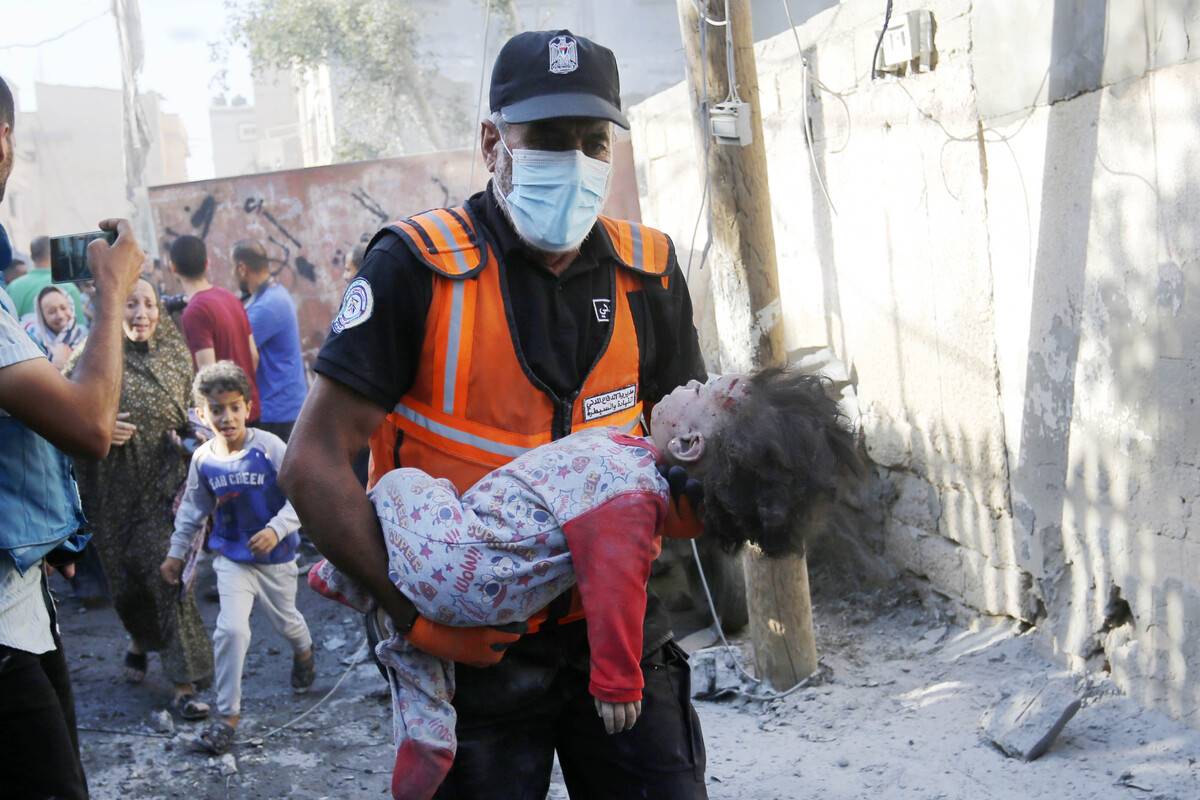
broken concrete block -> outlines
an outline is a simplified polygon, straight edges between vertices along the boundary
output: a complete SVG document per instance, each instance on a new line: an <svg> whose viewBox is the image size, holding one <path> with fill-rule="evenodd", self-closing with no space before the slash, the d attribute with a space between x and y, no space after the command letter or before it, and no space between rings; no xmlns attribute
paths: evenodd
<svg viewBox="0 0 1200 800"><path fill-rule="evenodd" d="M238 773L237 761L232 753L227 753L218 758L216 765L221 775L225 777Z"/></svg>
<svg viewBox="0 0 1200 800"><path fill-rule="evenodd" d="M150 723L153 730L159 733L166 734L174 734L174 722L170 713L166 710L161 710L151 715Z"/></svg>
<svg viewBox="0 0 1200 800"><path fill-rule="evenodd" d="M716 699L738 693L745 688L745 680L739 672L733 655L728 652L724 646L703 649L692 653L689 658L692 697L698 699Z"/></svg>
<svg viewBox="0 0 1200 800"><path fill-rule="evenodd" d="M983 715L980 724L983 735L1010 757L1019 758L1027 762L1037 759L1047 751L1065 726L1081 707L1082 693L1076 686L1075 680L1067 676L1051 676L1042 681L1011 691Z"/></svg>

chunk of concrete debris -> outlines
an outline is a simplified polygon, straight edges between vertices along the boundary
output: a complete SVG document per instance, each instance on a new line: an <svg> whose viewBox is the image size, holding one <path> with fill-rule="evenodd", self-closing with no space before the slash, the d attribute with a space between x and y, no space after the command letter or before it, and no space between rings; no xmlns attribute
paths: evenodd
<svg viewBox="0 0 1200 800"><path fill-rule="evenodd" d="M698 650L689 657L692 697L698 699L717 699L736 694L744 690L746 682L738 670L734 657L722 646Z"/></svg>
<svg viewBox="0 0 1200 800"><path fill-rule="evenodd" d="M1052 676L1009 692L995 705L984 713L980 723L983 735L1007 755L1029 762L1037 759L1048 750L1065 726L1081 707L1083 693L1077 688L1075 680L1068 676Z"/></svg>
<svg viewBox="0 0 1200 800"><path fill-rule="evenodd" d="M238 768L236 759L232 753L226 753L217 760L217 767L222 777L226 777L238 773Z"/></svg>
<svg viewBox="0 0 1200 800"><path fill-rule="evenodd" d="M161 710L151 715L150 724L153 730L161 734L174 734L174 721L168 710Z"/></svg>

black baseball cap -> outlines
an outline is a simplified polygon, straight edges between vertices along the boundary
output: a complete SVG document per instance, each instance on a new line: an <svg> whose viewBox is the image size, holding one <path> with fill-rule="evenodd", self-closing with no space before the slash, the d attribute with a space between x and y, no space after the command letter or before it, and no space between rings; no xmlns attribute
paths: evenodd
<svg viewBox="0 0 1200 800"><path fill-rule="evenodd" d="M522 123L565 117L583 117L609 120L626 129L631 126L621 110L619 75L615 57L611 50L565 30L522 32L511 38L500 50L494 66L490 91L490 110L500 112L505 122Z"/></svg>

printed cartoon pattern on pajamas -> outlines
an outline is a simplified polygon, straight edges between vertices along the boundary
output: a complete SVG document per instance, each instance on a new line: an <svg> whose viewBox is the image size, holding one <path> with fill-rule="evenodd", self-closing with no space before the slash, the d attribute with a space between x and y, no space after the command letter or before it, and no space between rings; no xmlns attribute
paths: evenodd
<svg viewBox="0 0 1200 800"><path fill-rule="evenodd" d="M427 619L454 626L498 625L527 619L575 583L576 575L564 528L574 519L624 495L647 495L656 507L665 508L670 490L655 468L655 454L649 443L610 429L590 429L535 449L488 475L459 498L452 484L415 469L398 469L384 476L371 492L389 555L389 577ZM379 643L376 653L388 672L393 698L394 738L398 753L391 787L395 798L429 798L436 791L452 762L455 749L454 666L415 648L389 628L390 637ZM374 606L364 591L324 560L311 571L309 583L316 591L365 612ZM647 566L658 550L638 554ZM618 523L610 533L616 538L625 535Z"/></svg>

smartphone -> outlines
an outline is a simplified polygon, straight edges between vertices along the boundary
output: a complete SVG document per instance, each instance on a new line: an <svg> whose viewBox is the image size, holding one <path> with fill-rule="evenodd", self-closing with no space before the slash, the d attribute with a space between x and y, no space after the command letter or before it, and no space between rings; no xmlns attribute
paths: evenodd
<svg viewBox="0 0 1200 800"><path fill-rule="evenodd" d="M91 241L104 238L111 246L117 238L117 232L101 230L79 234L51 237L50 242L51 254L51 278L53 283L74 283L92 280L93 277L87 262L87 248Z"/></svg>

